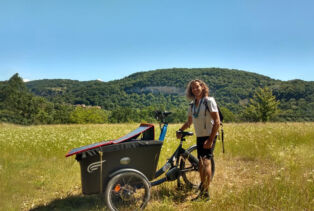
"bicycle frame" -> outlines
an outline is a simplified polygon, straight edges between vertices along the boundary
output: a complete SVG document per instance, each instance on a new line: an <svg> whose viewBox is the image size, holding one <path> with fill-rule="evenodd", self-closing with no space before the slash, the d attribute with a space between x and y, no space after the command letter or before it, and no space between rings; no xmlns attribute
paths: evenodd
<svg viewBox="0 0 314 211"><path fill-rule="evenodd" d="M165 177L162 178L151 182L151 186L155 186L167 181L172 181L178 179L180 176L180 172L183 172L179 169L179 165L180 157L187 158L197 165L198 165L198 159L196 158L187 151L182 147L182 144L185 139L181 137L180 143L176 150L175 151L167 161L155 174L155 178L157 178L163 174L166 173ZM168 123L164 123L163 127L161 129L161 133L159 139L159 141L164 141L168 126Z"/></svg>

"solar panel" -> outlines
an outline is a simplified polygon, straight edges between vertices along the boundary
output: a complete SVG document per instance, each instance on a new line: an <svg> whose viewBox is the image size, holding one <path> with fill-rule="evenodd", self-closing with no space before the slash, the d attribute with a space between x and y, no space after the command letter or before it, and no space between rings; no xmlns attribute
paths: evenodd
<svg viewBox="0 0 314 211"><path fill-rule="evenodd" d="M119 138L115 140L105 141L100 142L84 146L70 150L66 155L66 157L83 152L93 149L103 146L108 145L115 144L127 141L131 139L135 139L141 134L147 130L154 127L153 125L147 124L141 124L138 128L132 131L126 135Z"/></svg>

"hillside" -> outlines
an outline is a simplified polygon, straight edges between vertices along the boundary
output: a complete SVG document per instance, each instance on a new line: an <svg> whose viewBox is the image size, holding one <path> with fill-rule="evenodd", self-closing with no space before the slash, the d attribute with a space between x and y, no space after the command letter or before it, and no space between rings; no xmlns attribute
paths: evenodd
<svg viewBox="0 0 314 211"><path fill-rule="evenodd" d="M26 83L27 87L36 95L42 96L53 102L65 102L73 104L97 105L107 110L112 110L121 107L143 108L149 106L161 106L167 109L176 108L186 108L187 102L184 95L185 88L188 82L192 79L202 79L209 85L211 95L214 96L220 105L227 108L235 114L240 113L244 106L252 96L256 88L268 86L272 89L273 93L280 102L281 116L285 120L301 120L314 121L314 82L308 82L300 80L285 81L275 80L265 76L245 71L216 68L202 68L186 69L174 68L135 73L122 79L108 82L94 81L79 81L58 79L52 80L39 80Z"/></svg>

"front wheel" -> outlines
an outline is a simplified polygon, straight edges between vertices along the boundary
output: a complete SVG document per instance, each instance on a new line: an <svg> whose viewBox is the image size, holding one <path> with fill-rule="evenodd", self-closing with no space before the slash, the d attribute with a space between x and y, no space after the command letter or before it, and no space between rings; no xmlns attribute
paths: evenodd
<svg viewBox="0 0 314 211"><path fill-rule="evenodd" d="M123 172L115 176L109 181L105 191L105 199L107 206L110 210L118 211L129 210L135 210L144 209L148 202L150 197L150 185L145 177L135 172Z"/></svg>
<svg viewBox="0 0 314 211"><path fill-rule="evenodd" d="M199 166L198 159L197 159L197 163L194 161L190 161L192 160L187 158L181 160L180 165L181 175L184 181L189 188L199 188L201 181L199 171ZM187 149L186 151L190 154L194 156L194 158L197 158L197 147L198 146L194 145L193 146ZM211 178L212 180L215 172L215 164L214 159L215 158L211 157L211 165L212 173Z"/></svg>

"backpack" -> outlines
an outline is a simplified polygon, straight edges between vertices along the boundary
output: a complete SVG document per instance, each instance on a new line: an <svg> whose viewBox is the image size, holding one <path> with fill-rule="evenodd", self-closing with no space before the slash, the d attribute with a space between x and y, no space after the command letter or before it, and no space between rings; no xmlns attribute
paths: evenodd
<svg viewBox="0 0 314 211"><path fill-rule="evenodd" d="M223 123L223 120L224 118L222 113L218 105L217 106L220 120L220 124L222 127ZM210 112L209 109L208 105L208 101L206 100L203 102L205 106L207 111Z"/></svg>
<svg viewBox="0 0 314 211"><path fill-rule="evenodd" d="M218 105L217 106L220 120L221 136L220 136L219 134L219 138L221 137L222 143L223 154L225 152L224 145L224 135L223 124L223 120L224 118L222 113ZM206 109L209 113L210 111L208 105L208 100L206 100L203 102L206 108L205 113L205 117L206 115ZM192 103L190 105L192 110L194 103Z"/></svg>

